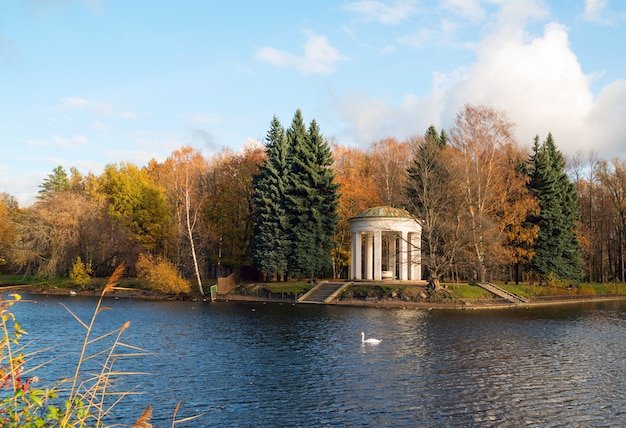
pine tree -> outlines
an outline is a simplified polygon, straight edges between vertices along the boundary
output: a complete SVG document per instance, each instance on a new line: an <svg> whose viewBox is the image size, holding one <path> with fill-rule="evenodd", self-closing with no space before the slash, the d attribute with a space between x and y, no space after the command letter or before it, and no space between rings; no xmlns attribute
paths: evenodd
<svg viewBox="0 0 626 428"><path fill-rule="evenodd" d="M61 165L54 168L53 173L49 174L42 184L40 185L40 189L38 193L38 199L45 199L61 191L70 190L70 181L66 171Z"/></svg>
<svg viewBox="0 0 626 428"><path fill-rule="evenodd" d="M252 179L255 191L253 198L255 209L256 226L253 241L253 254L254 264L268 277L285 275L287 268L288 237L288 220L285 209L285 183L288 173L288 148L284 129L276 116L274 116L266 138L267 159L261 167L259 173Z"/></svg>
<svg viewBox="0 0 626 428"><path fill-rule="evenodd" d="M577 193L573 184L565 172L565 161L561 152L557 149L551 134L546 139L541 145L538 136L534 139L533 152L530 158L528 171L530 178L528 186L532 193L537 197L539 205L539 213L531 218L531 222L539 227L538 235L534 245L536 254L531 263L531 270L538 275L542 282L549 282L553 280L565 280L580 281L582 277L582 260L580 243L578 237L578 222L580 218Z"/></svg>

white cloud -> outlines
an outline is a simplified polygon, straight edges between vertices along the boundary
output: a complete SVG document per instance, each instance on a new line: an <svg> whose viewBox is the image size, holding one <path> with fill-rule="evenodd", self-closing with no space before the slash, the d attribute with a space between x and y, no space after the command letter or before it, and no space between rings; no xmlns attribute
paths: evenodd
<svg viewBox="0 0 626 428"><path fill-rule="evenodd" d="M593 105L593 96L589 88L590 78L583 73L576 57L569 47L566 29L562 25L552 24L545 27L543 36L525 42L524 34L511 35L508 39L485 40L478 50L478 61L468 69L468 77L454 85L447 95L447 116L452 116L452 110L459 110L463 103L486 104L508 111L509 116L517 125L517 133L521 143L530 143L535 134L545 137L551 131L562 149L583 149L586 141L582 137L588 132L583 124Z"/></svg>
<svg viewBox="0 0 626 428"><path fill-rule="evenodd" d="M95 121L93 124L93 128L98 131L103 133L107 133L109 130L109 128L104 122L100 121Z"/></svg>
<svg viewBox="0 0 626 428"><path fill-rule="evenodd" d="M100 15L102 14L104 9L101 0L84 0L84 1L86 5L91 11L91 12L95 14Z"/></svg>
<svg viewBox="0 0 626 428"><path fill-rule="evenodd" d="M486 13L481 4L481 0L442 0L442 7L447 10L454 12L461 15L466 18L475 21L480 21L484 19Z"/></svg>
<svg viewBox="0 0 626 428"><path fill-rule="evenodd" d="M344 6L343 9L358 14L360 18L366 22L378 22L384 24L396 24L406 20L412 15L418 11L415 0L400 0L396 1L390 6L382 2L366 0L350 3Z"/></svg>
<svg viewBox="0 0 626 428"><path fill-rule="evenodd" d="M117 116L123 119L137 120L138 119L142 116L138 113L126 111L124 112L120 112Z"/></svg>
<svg viewBox="0 0 626 428"><path fill-rule="evenodd" d="M143 150L106 150L104 153L110 162L119 164L122 163L130 163L139 167L148 165L148 164L153 158L159 162L164 162L168 155L168 153Z"/></svg>
<svg viewBox="0 0 626 428"><path fill-rule="evenodd" d="M328 74L334 71L334 67L337 62L346 59L338 50L331 46L326 37L318 35L311 31L305 31L307 40L303 47L304 51L303 56L298 56L289 52L276 49L272 47L264 47L258 50L255 56L258 60L282 67L293 67L306 74Z"/></svg>
<svg viewBox="0 0 626 428"><path fill-rule="evenodd" d="M608 0L585 0L585 8L583 16L585 20L596 22L604 22L604 13L608 3Z"/></svg>
<svg viewBox="0 0 626 428"><path fill-rule="evenodd" d="M21 207L27 207L36 201L37 190L39 185L42 183L47 174L45 173L32 173L28 174L15 171L10 172L10 178L4 179L0 177L0 191L9 193L15 197ZM2 171L4 176L4 171Z"/></svg>
<svg viewBox="0 0 626 428"><path fill-rule="evenodd" d="M53 136L50 140L54 144L64 148L75 148L78 146L82 146L88 144L88 138L83 135L78 134L68 138L61 137L57 135Z"/></svg>
<svg viewBox="0 0 626 428"><path fill-rule="evenodd" d="M135 120L140 118L142 114L130 111L118 111L110 104L96 101L80 97L64 97L58 105L58 109L65 112L74 111L85 111L101 117L116 117L118 118Z"/></svg>
<svg viewBox="0 0 626 428"><path fill-rule="evenodd" d="M587 152L592 148L599 152L605 153L605 157L618 157L622 158L626 157L626 148L623 142L626 134L626 122L624 119L626 116L626 80L617 80L604 87L599 94L587 119L585 124L592 132L587 142Z"/></svg>
<svg viewBox="0 0 626 428"><path fill-rule="evenodd" d="M350 129L347 130L359 144L367 145L379 136L384 135L387 130L385 128L386 118L393 117L394 108L385 100L369 98L361 94L351 93L344 100L340 108L340 115L350 124Z"/></svg>
<svg viewBox="0 0 626 428"><path fill-rule="evenodd" d="M83 98L79 97L67 97L62 99L60 105L59 103L59 108L64 111L73 110L85 110L93 112L100 115L109 116L113 113L113 109L111 105L104 103L100 103Z"/></svg>
<svg viewBox="0 0 626 428"><path fill-rule="evenodd" d="M529 146L536 134L543 140L551 131L560 150L570 155L580 152L587 153L593 148L601 157L626 156L626 147L622 144L626 131L626 80L616 81L604 87L595 100L591 88L595 73L585 74L569 43L568 28L556 23L547 24L539 35L531 35L525 29L525 23L530 18L544 16L546 11L538 4L515 1L503 4L489 34L476 45L476 61L449 73L434 73L431 93L423 97L407 94L399 105L394 105L387 100L348 95L345 102L340 108L344 119L354 127L350 131L355 140L364 145L388 136L403 138L411 134L422 134L431 123L440 128L448 128L464 103L488 105L506 111L510 119L516 123L516 132L520 144Z"/></svg>

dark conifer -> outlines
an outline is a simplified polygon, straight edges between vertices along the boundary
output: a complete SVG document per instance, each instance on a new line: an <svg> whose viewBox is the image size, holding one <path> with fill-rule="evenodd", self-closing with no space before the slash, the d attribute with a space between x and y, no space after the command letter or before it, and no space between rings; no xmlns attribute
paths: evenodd
<svg viewBox="0 0 626 428"><path fill-rule="evenodd" d="M531 265L532 271L537 274L544 283L553 280L563 280L580 281L582 277L582 260L580 243L578 237L578 224L580 217L580 213L577 201L578 197L574 186L565 171L565 161L561 152L557 149L551 134L546 139L541 145L538 136L534 139L533 153L530 157L528 171L530 178L528 186L531 191L537 197L539 205L539 213L529 220L540 228L534 245L536 253Z"/></svg>
<svg viewBox="0 0 626 428"><path fill-rule="evenodd" d="M320 273L331 266L332 262L330 253L334 246L334 237L338 223L338 190L339 186L335 181L335 174L333 168L334 159L329 146L323 139L316 121L314 119L309 126L308 135L311 146L316 155L315 170L313 174L314 181L315 199L318 207L312 207L312 216L316 219L315 223L318 227L314 249L317 253L314 268L314 272Z"/></svg>
<svg viewBox="0 0 626 428"><path fill-rule="evenodd" d="M313 120L307 132L301 111L297 110L293 118L291 127L285 132L275 116L267 137L267 160L254 180L256 215L257 222L254 240L254 264L267 275L283 273L301 278L307 275L313 277L331 266L330 252L334 243L334 236L338 221L337 207L338 203L337 186L334 182L333 159L330 149L321 136L317 123Z"/></svg>
<svg viewBox="0 0 626 428"><path fill-rule="evenodd" d="M256 223L253 241L253 258L255 266L269 278L286 274L287 268L287 255L289 247L288 220L285 209L285 183L288 173L288 148L284 129L275 115L266 137L267 159L260 169L259 173L253 177L255 214Z"/></svg>

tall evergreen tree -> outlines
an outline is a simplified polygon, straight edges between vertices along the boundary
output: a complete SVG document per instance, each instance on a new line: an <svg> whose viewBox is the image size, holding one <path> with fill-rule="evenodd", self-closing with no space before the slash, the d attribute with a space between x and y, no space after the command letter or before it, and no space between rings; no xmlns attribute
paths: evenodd
<svg viewBox="0 0 626 428"><path fill-rule="evenodd" d="M540 145L538 136L534 139L533 153L530 157L528 171L530 178L528 186L532 193L537 197L539 205L539 213L531 218L531 222L539 227L538 235L534 245L536 253L531 265L532 271L538 275L542 281L559 280L567 280L580 281L582 277L582 261L581 250L578 234L578 224L580 217L577 194L573 184L565 172L565 159L554 143L553 137L550 133L546 140Z"/></svg>
<svg viewBox="0 0 626 428"><path fill-rule="evenodd" d="M335 173L333 167L334 159L330 148L320 133L317 122L313 120L310 125L308 131L311 146L316 155L315 171L313 175L315 196L318 203L316 207L312 206L313 217L317 218L316 223L318 227L317 238L313 251L317 253L316 259L317 263L314 267L314 271L320 273L332 266L331 251L335 245L334 238L339 219L338 212L338 204L339 200L338 191L339 186L335 181Z"/></svg>
<svg viewBox="0 0 626 428"><path fill-rule="evenodd" d="M275 116L267 136L267 159L253 182L255 190L253 201L256 207L256 224L254 242L254 264L268 276L284 273L301 277L308 275L312 277L331 267L330 251L334 244L334 236L338 221L338 185L334 182L333 159L332 152L320 133L317 123L312 121L307 131L301 111L296 110L290 128L285 131Z"/></svg>
<svg viewBox="0 0 626 428"><path fill-rule="evenodd" d="M255 208L256 225L253 241L253 256L254 264L268 277L285 275L287 271L287 256L289 247L288 222L285 207L285 183L289 169L288 147L284 129L275 115L266 137L267 159L261 167L259 173L253 177L253 184L254 190L253 201Z"/></svg>
<svg viewBox="0 0 626 428"><path fill-rule="evenodd" d="M438 134L435 126L431 125L427 130L423 138L416 145L412 162L407 171L408 176L406 194L410 212L418 219L422 227L422 242L423 258L428 274L435 278L440 276L447 267L451 264L455 248L459 241L455 236L454 218L458 218L453 201L460 199L458 192L454 192L455 187L451 185L452 178L446 153L447 138L444 129Z"/></svg>
<svg viewBox="0 0 626 428"><path fill-rule="evenodd" d="M286 200L286 207L289 218L290 234L290 249L288 257L288 268L290 273L299 277L309 274L313 276L317 263L315 250L316 236L320 228L318 215L315 211L319 205L319 199L314 184L314 175L316 171L317 157L308 135L301 111L298 109L294 115L291 126L286 133L290 151L290 169L287 183Z"/></svg>

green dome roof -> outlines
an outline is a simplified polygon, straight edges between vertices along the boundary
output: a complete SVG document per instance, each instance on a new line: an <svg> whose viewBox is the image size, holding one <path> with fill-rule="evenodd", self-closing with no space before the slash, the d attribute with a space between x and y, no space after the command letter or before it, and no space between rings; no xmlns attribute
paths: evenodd
<svg viewBox="0 0 626 428"><path fill-rule="evenodd" d="M408 211L404 209L387 206L380 206L378 207L370 208L358 214L355 218L376 218L380 217L393 218L413 218Z"/></svg>

